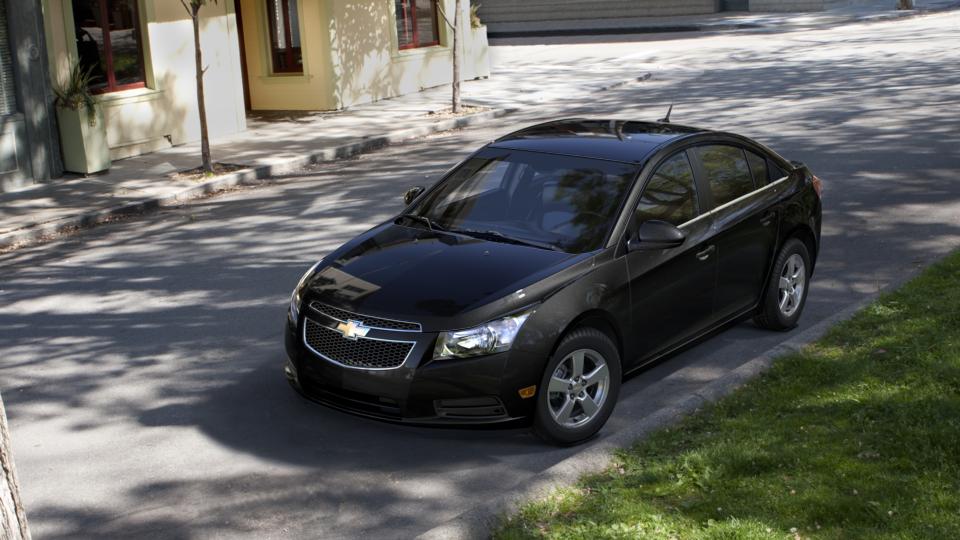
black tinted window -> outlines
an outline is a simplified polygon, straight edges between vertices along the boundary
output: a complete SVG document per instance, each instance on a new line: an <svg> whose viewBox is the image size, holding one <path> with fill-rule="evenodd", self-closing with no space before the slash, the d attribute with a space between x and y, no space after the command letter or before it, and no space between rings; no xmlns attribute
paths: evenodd
<svg viewBox="0 0 960 540"><path fill-rule="evenodd" d="M634 165L585 158L493 149L482 152L466 161L418 204L413 213L430 218L440 228L467 233L482 233L485 238L494 233L503 237L551 245L568 252L584 252L599 249L616 219L625 194L637 171Z"/></svg>
<svg viewBox="0 0 960 540"><path fill-rule="evenodd" d="M747 160L756 186L765 186L768 182L768 176L766 159L748 150L746 153Z"/></svg>
<svg viewBox="0 0 960 540"><path fill-rule="evenodd" d="M772 161L767 160L768 168L769 181L772 182L776 181L788 176L787 172Z"/></svg>
<svg viewBox="0 0 960 540"><path fill-rule="evenodd" d="M742 149L736 147L724 145L711 145L698 148L706 177L713 195L715 205L719 206L752 192L755 186Z"/></svg>
<svg viewBox="0 0 960 540"><path fill-rule="evenodd" d="M692 169L685 152L680 152L661 164L647 184L637 207L637 217L638 223L650 220L662 220L675 225L679 225L694 218L697 213L697 203Z"/></svg>

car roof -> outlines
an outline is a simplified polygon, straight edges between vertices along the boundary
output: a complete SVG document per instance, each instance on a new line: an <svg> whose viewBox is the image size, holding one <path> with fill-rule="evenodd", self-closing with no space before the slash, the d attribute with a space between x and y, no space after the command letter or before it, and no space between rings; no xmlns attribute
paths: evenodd
<svg viewBox="0 0 960 540"><path fill-rule="evenodd" d="M677 139L710 131L703 129L668 123L605 119L589 119L575 118L554 121L536 125L515 132L500 138L489 145L494 148L524 150L633 163L642 163L658 148Z"/></svg>

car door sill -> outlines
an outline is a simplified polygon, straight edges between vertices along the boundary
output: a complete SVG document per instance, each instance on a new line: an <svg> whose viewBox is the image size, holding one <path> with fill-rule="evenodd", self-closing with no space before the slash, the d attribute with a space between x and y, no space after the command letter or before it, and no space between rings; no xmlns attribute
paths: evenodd
<svg viewBox="0 0 960 540"><path fill-rule="evenodd" d="M751 314L756 310L757 306L756 304L707 327L702 331L686 339L680 341L640 361L635 365L624 372L623 377L625 379L635 374L642 369L659 360L663 359L688 347L695 344L708 336L730 324L742 320Z"/></svg>

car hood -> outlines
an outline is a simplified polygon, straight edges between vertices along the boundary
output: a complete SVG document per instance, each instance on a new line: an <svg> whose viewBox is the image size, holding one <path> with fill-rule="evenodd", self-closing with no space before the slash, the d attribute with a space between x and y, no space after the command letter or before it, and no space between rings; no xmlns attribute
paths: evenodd
<svg viewBox="0 0 960 540"><path fill-rule="evenodd" d="M526 246L483 240L466 236L388 223L374 229L344 245L327 257L307 284L308 298L359 314L420 322L426 330L464 328L540 300L517 292L530 284L553 280L559 284L570 280L569 272L561 272L580 261L589 260L590 254L577 255ZM544 287L542 283L537 288L540 297L553 287Z"/></svg>

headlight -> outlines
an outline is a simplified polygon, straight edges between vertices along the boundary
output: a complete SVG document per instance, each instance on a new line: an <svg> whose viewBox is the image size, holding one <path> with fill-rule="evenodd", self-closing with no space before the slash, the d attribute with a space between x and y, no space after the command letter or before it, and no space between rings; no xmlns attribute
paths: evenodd
<svg viewBox="0 0 960 540"><path fill-rule="evenodd" d="M288 311L288 318L295 323L299 317L299 310L302 297L302 290L306 282L314 273L323 261L322 259L315 264L301 277L292 294Z"/></svg>
<svg viewBox="0 0 960 540"><path fill-rule="evenodd" d="M533 312L533 309L522 313L502 318L471 329L440 333L434 353L434 359L444 359L468 357L495 353L509 350L522 325Z"/></svg>

